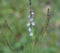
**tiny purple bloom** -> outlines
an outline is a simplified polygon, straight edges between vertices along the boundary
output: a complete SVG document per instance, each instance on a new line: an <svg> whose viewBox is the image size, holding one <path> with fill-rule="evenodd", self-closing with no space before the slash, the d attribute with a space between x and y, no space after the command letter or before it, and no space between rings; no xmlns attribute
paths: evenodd
<svg viewBox="0 0 60 53"><path fill-rule="evenodd" d="M33 20L33 18L30 18L30 22L34 21Z"/></svg>

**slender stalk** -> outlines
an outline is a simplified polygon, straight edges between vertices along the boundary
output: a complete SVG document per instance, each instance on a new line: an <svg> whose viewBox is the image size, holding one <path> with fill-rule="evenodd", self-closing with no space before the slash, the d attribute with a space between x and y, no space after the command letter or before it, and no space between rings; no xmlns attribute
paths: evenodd
<svg viewBox="0 0 60 53"><path fill-rule="evenodd" d="M45 26L41 28L41 35L36 38L35 44L38 43L42 38L43 40L44 35L47 30L49 26L50 16L50 9L48 7L47 14L47 18Z"/></svg>
<svg viewBox="0 0 60 53"><path fill-rule="evenodd" d="M32 13L31 15L32 11L32 4L31 0L29 0L29 7L30 11L29 9L30 17L31 19L32 15Z"/></svg>
<svg viewBox="0 0 60 53"><path fill-rule="evenodd" d="M10 32L12 32L12 31L7 20L5 20L5 23Z"/></svg>
<svg viewBox="0 0 60 53"><path fill-rule="evenodd" d="M15 53L14 49L9 43L7 39L5 39L6 46L8 46L11 50L13 53Z"/></svg>

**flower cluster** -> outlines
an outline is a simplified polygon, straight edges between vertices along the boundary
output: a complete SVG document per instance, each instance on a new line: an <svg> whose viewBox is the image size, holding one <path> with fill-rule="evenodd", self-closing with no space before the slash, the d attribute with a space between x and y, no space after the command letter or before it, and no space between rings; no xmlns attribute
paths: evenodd
<svg viewBox="0 0 60 53"><path fill-rule="evenodd" d="M34 11L32 10L30 10L30 15L28 16L29 22L27 24L28 29L30 37L31 36L33 36L32 26L35 26L35 22L33 21Z"/></svg>

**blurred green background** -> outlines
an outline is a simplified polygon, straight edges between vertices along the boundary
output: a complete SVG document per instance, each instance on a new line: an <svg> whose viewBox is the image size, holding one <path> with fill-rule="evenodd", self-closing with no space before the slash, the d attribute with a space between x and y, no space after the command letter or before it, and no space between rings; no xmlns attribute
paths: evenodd
<svg viewBox="0 0 60 53"><path fill-rule="evenodd" d="M0 0L0 53L60 53L60 0L32 0L32 7L35 13L34 18L34 20L36 24L33 28L34 35L32 36L34 37L30 37L29 35L28 28L26 25L27 24L29 20L28 19L29 11L28 13L29 7L29 0ZM48 24L50 25L47 27L49 29L45 30L44 31L45 27L47 18L46 13L48 12L46 11L48 7L52 8L49 10L51 11L50 14L50 19ZM47 7L46 3L49 1L50 2L50 6ZM41 32L41 29L43 28L44 33Z"/></svg>

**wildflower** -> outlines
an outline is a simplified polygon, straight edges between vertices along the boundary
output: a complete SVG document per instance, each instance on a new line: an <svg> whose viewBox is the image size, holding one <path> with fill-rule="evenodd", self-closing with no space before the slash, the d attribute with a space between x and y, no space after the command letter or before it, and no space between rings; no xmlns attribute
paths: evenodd
<svg viewBox="0 0 60 53"><path fill-rule="evenodd" d="M32 15L34 15L34 12L31 12Z"/></svg>
<svg viewBox="0 0 60 53"><path fill-rule="evenodd" d="M30 36L33 36L33 32L30 32Z"/></svg>
<svg viewBox="0 0 60 53"><path fill-rule="evenodd" d="M32 28L28 28L28 31L31 32L32 30Z"/></svg>
<svg viewBox="0 0 60 53"><path fill-rule="evenodd" d="M31 1L32 0L29 0L29 6L30 4L29 9L30 7L29 12L30 15L28 16L30 24L29 22L27 25L29 28L28 27L29 35L32 36L33 36L33 32L31 27L35 25L35 22L33 22L34 11L32 10Z"/></svg>
<svg viewBox="0 0 60 53"><path fill-rule="evenodd" d="M32 22L32 26L35 26L35 22Z"/></svg>
<svg viewBox="0 0 60 53"><path fill-rule="evenodd" d="M30 18L30 22L34 21L33 20L33 18Z"/></svg>
<svg viewBox="0 0 60 53"><path fill-rule="evenodd" d="M29 27L30 26L30 22L26 25Z"/></svg>

